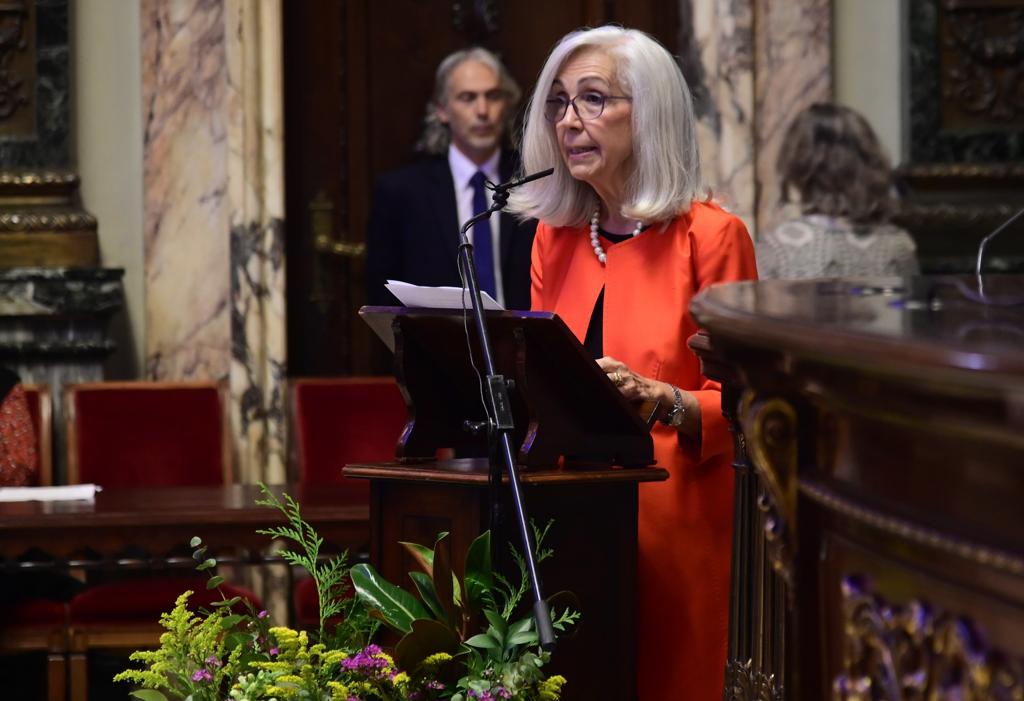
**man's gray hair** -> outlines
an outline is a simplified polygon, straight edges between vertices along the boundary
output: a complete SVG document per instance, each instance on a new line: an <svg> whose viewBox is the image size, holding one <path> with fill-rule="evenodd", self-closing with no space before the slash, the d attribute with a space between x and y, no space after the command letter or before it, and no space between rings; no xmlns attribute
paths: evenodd
<svg viewBox="0 0 1024 701"><path fill-rule="evenodd" d="M627 175L627 187L621 215L648 223L668 220L688 211L693 201L704 196L694 112L690 92L679 66L670 53L654 39L641 31L612 26L578 30L567 35L553 49L543 68L528 106L522 145L522 172L529 173L554 167L553 176L525 185L512 193L507 209L526 217L538 218L553 226L578 226L588 221L597 204L597 195L589 185L573 178L564 162L554 126L545 118L545 104L557 75L568 59L584 50L593 49L603 52L614 60L619 87L626 96L632 96L633 171Z"/></svg>
<svg viewBox="0 0 1024 701"><path fill-rule="evenodd" d="M450 140L450 132L448 126L440 121L436 113L438 107L443 107L447 100L451 75L458 66L467 60L475 60L491 68L498 77L500 88L508 95L508 105L503 126L503 138L507 141L511 138L512 126L517 106L521 97L521 91L517 83L497 56L488 50L481 47L474 47L453 52L441 61L436 71L433 95L426 105L423 132L415 148L417 152L431 154L441 154L447 151Z"/></svg>

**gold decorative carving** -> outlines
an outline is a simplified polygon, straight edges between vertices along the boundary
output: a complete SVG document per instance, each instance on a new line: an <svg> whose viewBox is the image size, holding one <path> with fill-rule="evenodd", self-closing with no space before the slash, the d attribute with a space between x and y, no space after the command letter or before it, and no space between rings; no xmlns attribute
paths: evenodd
<svg viewBox="0 0 1024 701"><path fill-rule="evenodd" d="M1010 163L930 163L928 164L916 164L900 169L900 174L905 177L916 178L966 178L1019 179L1024 178L1024 164Z"/></svg>
<svg viewBox="0 0 1024 701"><path fill-rule="evenodd" d="M0 231L35 231L39 230L58 231L90 229L95 229L97 225L95 217L84 211L57 211L51 212L15 211L5 210L0 212Z"/></svg>
<svg viewBox="0 0 1024 701"><path fill-rule="evenodd" d="M923 601L915 600L903 606L893 605L872 594L866 581L858 577L846 577L842 585L844 634L842 671L833 678L833 701L1019 701L1024 698L1024 667L1020 659L1012 659L987 646L982 636L969 619L933 608Z"/></svg>
<svg viewBox="0 0 1024 701"><path fill-rule="evenodd" d="M62 170L43 170L39 171L0 171L0 185L34 186L47 185L63 185L67 186L76 185L79 180L78 175L73 172Z"/></svg>
<svg viewBox="0 0 1024 701"><path fill-rule="evenodd" d="M79 179L76 174L65 169L0 171L0 268L35 266L47 267L94 266L98 264L97 218L80 207L78 193Z"/></svg>
<svg viewBox="0 0 1024 701"><path fill-rule="evenodd" d="M1009 553L946 535L937 531L919 526L909 521L884 514L861 505L822 485L805 481L798 486L800 494L830 511L898 538L968 560L976 564L1018 576L1024 576L1024 559Z"/></svg>
<svg viewBox="0 0 1024 701"><path fill-rule="evenodd" d="M797 417L795 409L785 400L778 398L759 400L749 390L743 397L740 407L740 422L746 437L748 454L756 470L764 490L757 503L763 514L763 529L769 557L773 568L785 581L787 585L792 585L792 565L796 548L797 447Z"/></svg>
<svg viewBox="0 0 1024 701"><path fill-rule="evenodd" d="M753 661L749 659L743 662L736 660L729 660L726 666L725 701L782 701L784 696L782 687L776 683L774 675L768 675L753 669Z"/></svg>

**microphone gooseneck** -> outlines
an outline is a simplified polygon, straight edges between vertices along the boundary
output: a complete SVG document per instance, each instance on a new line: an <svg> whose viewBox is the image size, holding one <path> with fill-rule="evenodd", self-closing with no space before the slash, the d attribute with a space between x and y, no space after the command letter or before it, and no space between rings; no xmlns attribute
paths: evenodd
<svg viewBox="0 0 1024 701"><path fill-rule="evenodd" d="M507 191L527 183L553 174L555 168L550 168L545 170L536 172L517 180L511 180L505 183L496 185L492 188L496 193L500 191Z"/></svg>
<svg viewBox="0 0 1024 701"><path fill-rule="evenodd" d="M980 242L978 249L976 263L976 275L980 277L982 273L983 260L985 251L988 243L1024 214L1024 207L1023 207L989 234Z"/></svg>

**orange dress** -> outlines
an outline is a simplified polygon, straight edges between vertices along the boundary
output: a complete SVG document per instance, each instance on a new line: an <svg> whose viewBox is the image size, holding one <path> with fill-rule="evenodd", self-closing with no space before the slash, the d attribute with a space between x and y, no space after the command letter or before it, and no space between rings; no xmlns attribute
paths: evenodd
<svg viewBox="0 0 1024 701"><path fill-rule="evenodd" d="M582 342L599 293L604 287L603 351L641 375L670 383L695 394L702 413L700 444L680 436L675 430L657 423L652 432L657 463L671 473L668 482L641 485L639 517L637 682L640 701L662 699L721 700L727 644L733 485L731 434L721 412L720 385L701 376L699 361L685 343L698 329L688 309L694 294L714 283L756 278L755 250L742 221L710 203L694 203L689 213L613 246L604 241L608 262L602 267L591 246L588 227L554 228L542 222L538 226L532 256L532 309L556 312Z"/></svg>

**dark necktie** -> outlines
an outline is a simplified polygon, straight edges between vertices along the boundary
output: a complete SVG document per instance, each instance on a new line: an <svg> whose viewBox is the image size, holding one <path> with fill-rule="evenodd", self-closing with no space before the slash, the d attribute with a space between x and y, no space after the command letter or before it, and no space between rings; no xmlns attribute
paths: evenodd
<svg viewBox="0 0 1024 701"><path fill-rule="evenodd" d="M496 298L496 286L493 259L493 250L492 231L488 218L476 223L472 230L473 238L474 260L478 275L481 290ZM483 171L478 171L472 178L470 182L473 187L473 212L474 216L488 209L488 201L487 192L484 185L486 179Z"/></svg>

